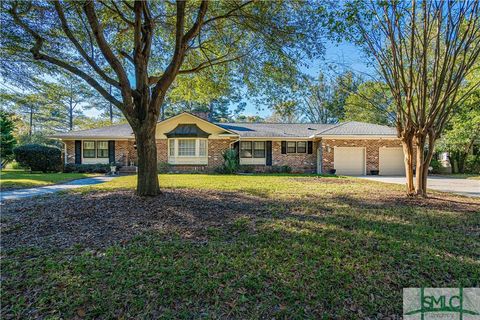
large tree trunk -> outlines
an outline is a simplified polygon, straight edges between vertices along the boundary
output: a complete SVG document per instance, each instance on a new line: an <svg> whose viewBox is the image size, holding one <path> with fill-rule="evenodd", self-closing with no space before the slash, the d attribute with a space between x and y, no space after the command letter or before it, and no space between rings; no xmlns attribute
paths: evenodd
<svg viewBox="0 0 480 320"><path fill-rule="evenodd" d="M160 190L157 171L157 152L155 135L156 121L152 124L144 123L140 128L134 129L137 147L138 164L137 187L137 194L141 196L155 196L160 194Z"/></svg>
<svg viewBox="0 0 480 320"><path fill-rule="evenodd" d="M401 142L402 140L402 145L404 153L404 157L406 176L406 186L407 190L406 191L408 196L413 196L415 192L414 179L413 169L414 165L413 146L413 141L411 137L402 137Z"/></svg>

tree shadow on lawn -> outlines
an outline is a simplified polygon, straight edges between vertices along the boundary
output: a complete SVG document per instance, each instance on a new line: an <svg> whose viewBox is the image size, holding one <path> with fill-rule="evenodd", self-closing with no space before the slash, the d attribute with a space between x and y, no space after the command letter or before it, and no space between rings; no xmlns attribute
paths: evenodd
<svg viewBox="0 0 480 320"><path fill-rule="evenodd" d="M85 309L89 316L186 317L210 316L223 318L298 317L361 317L382 318L387 315L398 317L401 312L401 291L402 287L435 286L476 286L480 277L480 267L478 261L478 204L461 198L453 205L429 198L430 206L417 206L415 201L404 200L403 195L373 196L369 200L353 195L289 200L267 199L235 192L225 192L170 189L156 198L139 198L130 191L52 196L6 203L2 211L2 248L6 252L4 305L8 313L24 302L42 315L56 309L70 318L80 308ZM40 247L40 251L24 250L26 246ZM40 293L46 300L31 294L30 289Z"/></svg>

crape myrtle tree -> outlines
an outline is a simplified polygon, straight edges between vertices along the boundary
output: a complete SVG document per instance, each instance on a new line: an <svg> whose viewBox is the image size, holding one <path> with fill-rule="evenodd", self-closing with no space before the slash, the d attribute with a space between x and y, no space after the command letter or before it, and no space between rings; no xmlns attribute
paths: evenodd
<svg viewBox="0 0 480 320"><path fill-rule="evenodd" d="M397 133L402 142L405 156L407 195L426 197L428 167L434 153L435 143L441 135L453 112L468 96L476 85L466 92L459 91L466 77L471 73L480 53L480 13L478 0L466 1L354 1L345 5L345 21L351 38L364 48L369 55L375 59L378 71L390 90L395 107ZM414 149L416 149L416 159L414 159ZM413 174L415 166L415 180Z"/></svg>
<svg viewBox="0 0 480 320"><path fill-rule="evenodd" d="M214 1L88 1L58 1L2 2L2 41L8 52L18 56L19 64L25 64L25 59L33 60L29 65L41 66L51 72L56 69L69 72L82 79L122 112L131 126L136 139L138 158L137 194L155 196L160 192L156 171L157 155L155 139L156 124L160 114L160 108L176 78L220 65L230 64L227 79L243 79L261 86L262 80L268 78L270 66L286 70L304 59L313 58L323 50L320 44L317 19L322 16L315 2L295 1L242 1L236 0ZM109 91L109 85L120 94L112 95Z"/></svg>

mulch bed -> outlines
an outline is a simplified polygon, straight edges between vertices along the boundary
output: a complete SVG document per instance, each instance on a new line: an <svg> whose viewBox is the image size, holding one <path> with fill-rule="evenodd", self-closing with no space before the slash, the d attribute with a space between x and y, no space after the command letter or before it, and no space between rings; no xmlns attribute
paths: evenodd
<svg viewBox="0 0 480 320"><path fill-rule="evenodd" d="M84 194L73 194L46 196L42 199L28 199L20 201L6 201L2 206L2 217L1 224L2 230L1 247L5 250L28 246L44 248L66 248L76 245L92 248L103 248L118 243L123 243L138 235L150 231L163 232L167 235L179 235L183 238L189 238L202 241L207 237L208 228L223 227L232 223L238 218L248 216L252 218L263 216L267 211L262 203L268 203L265 199L236 193L177 189L164 190L162 195L151 198L144 198L136 196L133 191L121 191Z"/></svg>

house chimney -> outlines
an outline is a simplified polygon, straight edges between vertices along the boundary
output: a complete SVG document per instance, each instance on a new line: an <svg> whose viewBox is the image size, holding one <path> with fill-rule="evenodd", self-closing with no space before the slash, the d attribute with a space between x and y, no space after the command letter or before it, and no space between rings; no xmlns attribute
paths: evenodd
<svg viewBox="0 0 480 320"><path fill-rule="evenodd" d="M211 121L210 112L198 111L193 111L190 113L198 117L208 121Z"/></svg>

